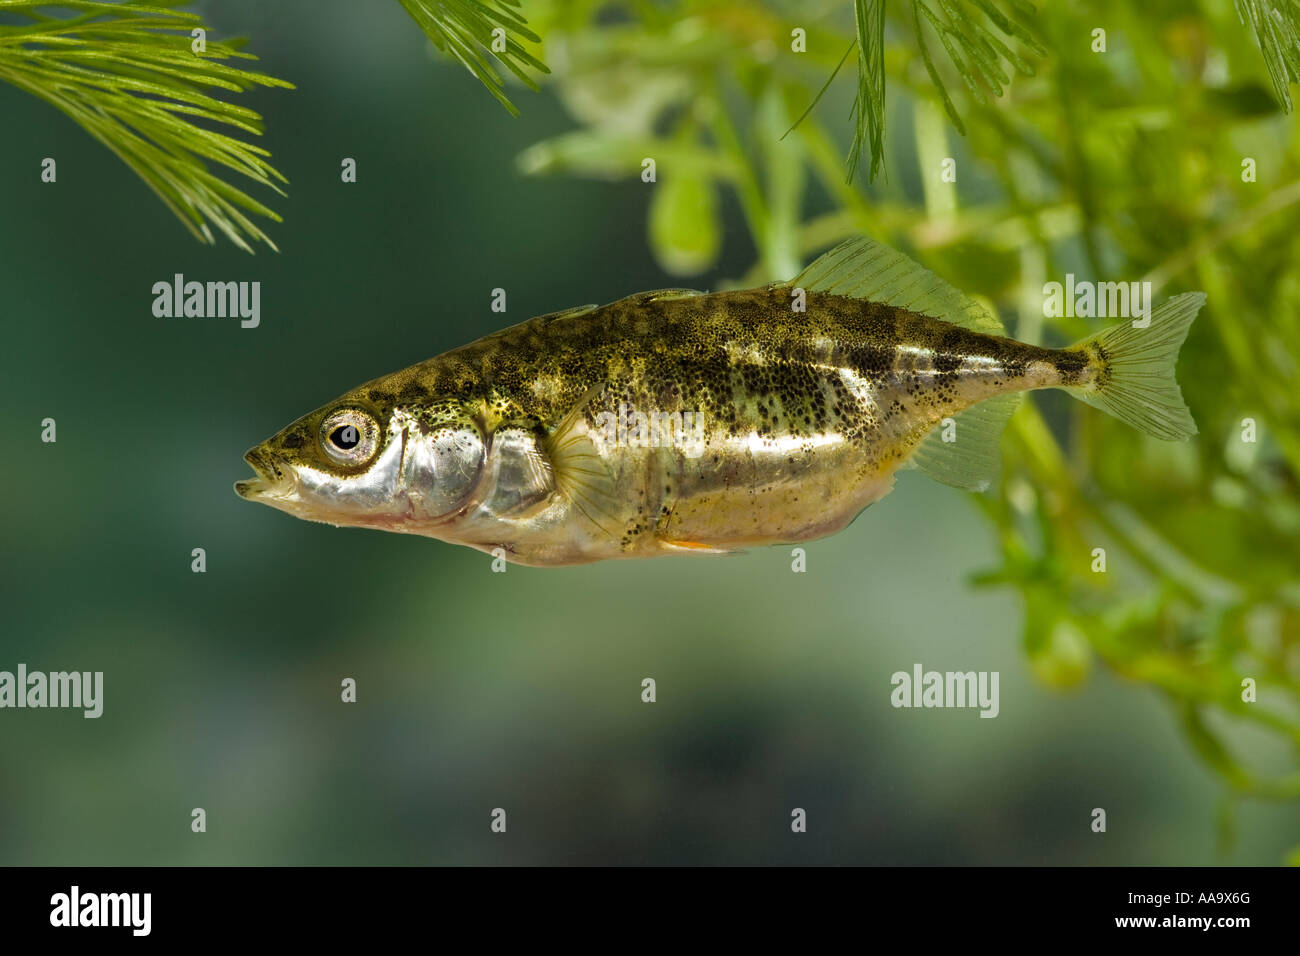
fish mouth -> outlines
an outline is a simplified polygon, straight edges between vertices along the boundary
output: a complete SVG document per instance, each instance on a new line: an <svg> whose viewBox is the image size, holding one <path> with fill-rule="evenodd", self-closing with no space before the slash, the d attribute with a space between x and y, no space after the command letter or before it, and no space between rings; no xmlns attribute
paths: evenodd
<svg viewBox="0 0 1300 956"><path fill-rule="evenodd" d="M243 459L251 466L255 473L254 478L237 481L234 485L234 489L239 496L247 500L254 500L270 496L281 484L281 472L259 445L248 450Z"/></svg>

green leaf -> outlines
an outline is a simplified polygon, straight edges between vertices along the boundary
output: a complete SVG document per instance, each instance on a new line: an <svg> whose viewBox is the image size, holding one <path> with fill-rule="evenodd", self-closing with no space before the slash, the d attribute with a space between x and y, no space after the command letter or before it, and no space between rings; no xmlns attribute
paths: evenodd
<svg viewBox="0 0 1300 956"><path fill-rule="evenodd" d="M1048 51L1029 29L1027 18L1035 12L1033 6L1020 0L1008 4L1013 12L1009 17L991 0L937 0L938 13L928 0L913 0L913 17L916 40L925 68L951 122L964 135L965 127L947 90L945 82L931 55L922 25L923 18L931 27L957 73L976 102L984 106L989 102L985 88L1000 98L1011 77L1003 66L1003 60L1022 75L1033 75L1034 69L1028 60L1002 41L998 34L1014 39L1037 55L1043 55Z"/></svg>
<svg viewBox="0 0 1300 956"><path fill-rule="evenodd" d="M804 121L820 101L847 60L849 54L853 52L857 45L855 40L847 49L826 81L810 103L803 112L785 132L781 137L782 141Z"/></svg>
<svg viewBox="0 0 1300 956"><path fill-rule="evenodd" d="M526 26L527 20L517 10L520 0L400 0L401 4L438 50L458 61L513 115L518 116L518 110L504 93L504 77L493 64L494 60L512 73L535 92L539 87L528 71L550 73L548 67L524 48L523 43L539 44L541 39ZM492 34L500 30L501 50L493 50L498 41Z"/></svg>
<svg viewBox="0 0 1300 956"><path fill-rule="evenodd" d="M654 186L650 204L648 225L650 246L657 262L664 271L675 276L697 275L707 271L715 265L721 248L721 225L718 214L716 189L708 177L675 170Z"/></svg>
<svg viewBox="0 0 1300 956"><path fill-rule="evenodd" d="M1233 0L1239 17L1253 32L1256 42L1262 53L1276 94L1285 112L1290 113L1293 107L1288 84L1300 81L1300 4L1295 0Z"/></svg>
<svg viewBox="0 0 1300 956"><path fill-rule="evenodd" d="M884 23L884 0L855 0L855 19L858 54L858 89L854 104L855 132L848 159L848 182L852 181L864 150L870 148L869 180L874 180L883 160L883 144L885 129Z"/></svg>
<svg viewBox="0 0 1300 956"><path fill-rule="evenodd" d="M1251 780L1249 773L1233 758L1219 738L1213 734L1205 723L1200 708L1190 701L1184 701L1180 707L1183 726L1189 740L1202 758L1231 785L1244 790L1250 788Z"/></svg>
<svg viewBox="0 0 1300 956"><path fill-rule="evenodd" d="M1086 679L1091 665L1091 652L1086 636L1076 623L1064 615L1057 614L1045 621L1026 618L1026 648L1034 674L1046 684L1058 689L1076 686Z"/></svg>
<svg viewBox="0 0 1300 956"><path fill-rule="evenodd" d="M988 104L986 88L1000 97L1011 78L1003 62L1022 75L1033 75L1034 69L1028 60L998 36L1010 37L1038 55L1048 52L1025 23L1035 10L1026 0L1005 0L1013 13L1008 16L991 0L935 0L942 13L936 11L928 0L913 0L912 16L915 39L924 66L951 122L964 135L965 128L930 51L921 22L928 22L960 78L978 104ZM853 108L854 134L847 162L847 180L851 183L864 153L870 153L869 180L873 182L882 165L885 133L884 0L854 0L856 45L858 52L858 87ZM830 79L791 129L798 126L823 96Z"/></svg>
<svg viewBox="0 0 1300 956"><path fill-rule="evenodd" d="M31 22L0 25L0 79L33 94L65 113L126 163L201 242L214 243L213 227L244 251L253 252L251 242L262 241L275 250L275 244L241 209L280 222L279 215L214 174L208 163L226 168L284 195L278 184L287 181L267 160L269 152L212 127L227 127L258 136L263 131L260 114L207 94L205 88L241 93L257 86L292 88L292 83L220 62L232 59L257 59L232 44L206 40L203 53L193 51L190 30L205 27L200 17L160 5L68 1L57 6L74 14L60 19L38 12L51 6L28 0L0 0L0 12L25 18Z"/></svg>
<svg viewBox="0 0 1300 956"><path fill-rule="evenodd" d="M693 175L703 175L730 181L737 178L738 170L731 160L711 147L698 142L625 134L616 130L577 130L536 143L520 153L515 164L524 175L578 174L600 179L619 180L642 175L644 159L653 158L657 165Z"/></svg>
<svg viewBox="0 0 1300 956"><path fill-rule="evenodd" d="M1256 84L1248 84L1225 88L1206 88L1204 95L1213 108L1225 114L1240 118L1256 118L1276 114L1277 102L1270 96L1266 87Z"/></svg>

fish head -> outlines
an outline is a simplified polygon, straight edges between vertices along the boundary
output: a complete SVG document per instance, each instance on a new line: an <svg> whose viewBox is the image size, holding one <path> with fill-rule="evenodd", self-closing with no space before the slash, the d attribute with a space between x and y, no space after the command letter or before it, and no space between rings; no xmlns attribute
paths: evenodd
<svg viewBox="0 0 1300 956"><path fill-rule="evenodd" d="M343 526L375 527L387 530L429 533L430 525L452 520L480 483L486 452L485 433L473 410L455 399L412 407L375 401L374 392L384 390L362 387L308 414L248 451L244 457L257 476L235 483L235 490L242 498L266 504L301 518Z"/></svg>

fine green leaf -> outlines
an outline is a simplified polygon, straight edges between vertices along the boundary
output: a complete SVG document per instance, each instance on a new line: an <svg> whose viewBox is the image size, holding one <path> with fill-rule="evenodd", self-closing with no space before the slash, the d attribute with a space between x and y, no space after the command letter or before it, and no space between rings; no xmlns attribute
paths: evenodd
<svg viewBox="0 0 1300 956"><path fill-rule="evenodd" d="M1012 12L1008 15L992 0L912 0L912 22L919 55L952 124L964 135L966 128L946 87L945 81L932 57L922 24L928 23L973 99L982 105L989 103L986 89L1000 97L1012 78L1004 63L1022 76L1035 73L1032 64L1001 37L1012 39L1040 56L1048 51L1027 26L1036 9L1026 0L1003 0ZM885 133L884 0L854 0L856 44L858 52L858 88L853 107L854 135L847 163L850 183L865 152L870 152L869 180L873 180L881 168ZM798 126L825 92L825 86L794 126Z"/></svg>
<svg viewBox="0 0 1300 956"><path fill-rule="evenodd" d="M124 161L152 189L200 242L214 243L213 227L246 252L259 240L275 250L275 244L245 211L280 222L278 214L217 176L208 164L224 167L284 195L278 184L287 180L268 162L269 152L212 127L226 127L257 136L263 132L259 113L209 95L204 89L243 92L257 86L293 88L286 81L226 64L224 60L257 58L236 48L241 44L206 39L203 53L193 51L191 30L207 28L199 16L158 5L71 0L54 5L22 0L0 0L0 12L19 21L0 25L0 79L34 95L62 111ZM43 10L67 11L68 15L54 18Z"/></svg>
<svg viewBox="0 0 1300 956"><path fill-rule="evenodd" d="M933 30L953 67L975 101L983 106L988 103L986 88L999 98L1012 79L1002 65L1004 61L1021 75L1033 75L1034 69L1027 60L999 37L999 33L1017 41L1037 55L1043 55L1048 51L1029 29L1027 20L1034 12L1034 7L1026 2L1009 2L1013 15L1007 16L990 0L913 0L913 16L916 39L926 70L954 127L964 135L965 128L942 77L931 56L922 25L923 18Z"/></svg>
<svg viewBox="0 0 1300 956"><path fill-rule="evenodd" d="M1288 84L1300 81L1300 0L1234 0L1239 17L1249 26L1262 53L1277 96L1285 112L1290 113L1293 107Z"/></svg>
<svg viewBox="0 0 1300 956"><path fill-rule="evenodd" d="M540 44L540 38L528 28L526 19L518 12L519 0L400 0L401 4L438 50L459 62L513 115L520 113L505 93L505 78L493 64L493 58L533 91L538 90L538 85L528 71L550 72L545 64L526 50L522 43ZM494 50L493 30L499 30L504 49Z"/></svg>
<svg viewBox="0 0 1300 956"><path fill-rule="evenodd" d="M864 150L870 148L869 180L874 180L883 160L883 144L885 128L884 19L884 0L855 0L855 20L859 70L858 89L853 108L855 123L854 136L848 158L848 181L852 181Z"/></svg>
<svg viewBox="0 0 1300 956"><path fill-rule="evenodd" d="M852 52L856 47L856 40L846 50L829 77L804 111L785 132L780 139L783 140L801 124L813 110L825 94Z"/></svg>

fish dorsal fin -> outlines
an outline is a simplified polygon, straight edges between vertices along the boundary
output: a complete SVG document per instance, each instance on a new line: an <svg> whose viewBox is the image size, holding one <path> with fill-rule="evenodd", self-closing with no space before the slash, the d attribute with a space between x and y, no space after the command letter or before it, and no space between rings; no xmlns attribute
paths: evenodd
<svg viewBox="0 0 1300 956"><path fill-rule="evenodd" d="M604 384L599 384L586 392L575 404L543 442L543 448L549 459L557 489L589 521L604 533L617 539L623 530L619 517L614 482L608 463L588 434L586 418L587 409L604 392Z"/></svg>
<svg viewBox="0 0 1300 956"><path fill-rule="evenodd" d="M627 297L627 301L642 303L690 298L706 295L704 291L680 288L671 288L639 293Z"/></svg>
<svg viewBox="0 0 1300 956"><path fill-rule="evenodd" d="M998 477L1001 461L1000 436L1022 397L1020 392L986 399L958 413L948 426L941 422L922 439L909 461L936 481L969 491L983 491L991 487Z"/></svg>
<svg viewBox="0 0 1300 956"><path fill-rule="evenodd" d="M492 341L509 340L517 336L526 335L544 328L557 320L580 316L596 311L600 306L593 304L588 304L537 316L516 324L484 335L479 341L485 342Z"/></svg>
<svg viewBox="0 0 1300 956"><path fill-rule="evenodd" d="M962 292L900 252L864 237L847 240L818 258L788 285L810 290L882 303L933 317L957 326L988 334L1005 335L1006 329L995 314L977 300Z"/></svg>
<svg viewBox="0 0 1300 956"><path fill-rule="evenodd" d="M568 318L592 312L600 307L595 304L587 304L580 306L574 307L542 315L530 321L542 324L547 324L558 319Z"/></svg>

